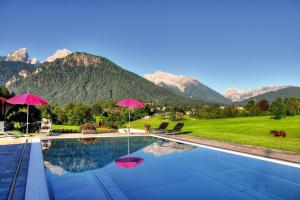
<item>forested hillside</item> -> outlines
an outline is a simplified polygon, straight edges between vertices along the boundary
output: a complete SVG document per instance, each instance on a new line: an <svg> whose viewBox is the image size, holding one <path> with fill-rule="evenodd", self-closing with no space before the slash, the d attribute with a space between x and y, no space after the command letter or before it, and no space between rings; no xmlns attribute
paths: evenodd
<svg viewBox="0 0 300 200"><path fill-rule="evenodd" d="M15 75L17 75L23 70L28 71L26 72L31 72L36 68L34 65L23 62L17 61L0 61L0 85L4 84L11 78Z"/></svg>
<svg viewBox="0 0 300 200"><path fill-rule="evenodd" d="M17 93L31 92L42 96L49 100L51 103L64 104L74 102L81 102L90 103L98 101L111 99L134 98L160 103L199 103L199 102L173 93L165 89L158 86L134 73L128 71L122 68L105 58L80 52L75 52L64 58L58 59L52 62L46 62L40 65L39 64L38 73L34 73L24 79L17 81L9 86L10 91Z"/></svg>

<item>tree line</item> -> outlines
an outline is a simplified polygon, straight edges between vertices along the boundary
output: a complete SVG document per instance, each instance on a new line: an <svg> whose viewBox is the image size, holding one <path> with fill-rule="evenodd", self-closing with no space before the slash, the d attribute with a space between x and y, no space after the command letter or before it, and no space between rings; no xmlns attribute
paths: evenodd
<svg viewBox="0 0 300 200"><path fill-rule="evenodd" d="M131 120L135 120L146 116L150 116L156 114L159 118L164 119L168 118L173 121L182 120L184 115L190 115L195 118L204 119L228 118L237 117L262 116L271 116L275 119L280 119L286 116L291 116L300 114L300 99L294 98L286 98L284 99L278 98L272 102L265 100L261 100L257 102L253 100L249 101L246 105L242 106L234 105L207 104L189 105L190 104L172 105L161 105L157 103L145 103L145 109L141 110L132 110L131 115ZM116 100L110 100L93 103L94 104L80 103L72 103L61 106L53 104L48 106L36 107L31 106L29 120L31 122L38 121L42 118L50 118L54 124L79 125L86 123L92 123L98 126L105 126L113 128L117 128L122 126L128 122L128 108L116 107ZM24 106L20 105L10 109L6 117L6 122L17 122L26 123L26 110ZM14 94L10 93L4 86L0 86L0 96L7 98L11 98Z"/></svg>
<svg viewBox="0 0 300 200"><path fill-rule="evenodd" d="M269 102L266 100L261 100L257 102L253 100L249 101L245 106L237 106L233 105L221 106L216 104L212 105L201 105L196 107L193 113L194 116L198 118L212 119L219 118L243 117L256 116L271 116L275 119L280 119L285 116L292 116L300 114L300 99L294 98L284 98L286 99L277 98L274 102Z"/></svg>

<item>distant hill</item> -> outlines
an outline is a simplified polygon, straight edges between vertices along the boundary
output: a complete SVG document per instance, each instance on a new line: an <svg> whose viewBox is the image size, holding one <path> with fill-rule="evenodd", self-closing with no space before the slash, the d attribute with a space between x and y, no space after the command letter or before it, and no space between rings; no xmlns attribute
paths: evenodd
<svg viewBox="0 0 300 200"><path fill-rule="evenodd" d="M36 69L35 65L29 64L25 62L17 61L0 61L0 85L3 85L9 80L15 76L27 76L27 74L32 72L32 71Z"/></svg>
<svg viewBox="0 0 300 200"><path fill-rule="evenodd" d="M39 65L36 71L27 77L8 84L8 88L15 93L31 92L40 95L44 97L53 103L64 104L74 102L81 102L90 103L102 100L107 100L111 98L115 99L130 98L128 97L142 99L148 101L155 101L161 103L199 103L199 102L173 93L165 89L158 86L134 73L128 71L122 68L105 58L81 52L75 52L63 58L58 58L51 62L45 62Z"/></svg>
<svg viewBox="0 0 300 200"><path fill-rule="evenodd" d="M182 75L175 75L173 74L160 71L157 71L153 74L146 74L144 77L157 85L167 89L176 93L192 99L199 100L211 103L229 104L232 102L219 93L205 85L201 83L197 80L193 78L184 76Z"/></svg>
<svg viewBox="0 0 300 200"><path fill-rule="evenodd" d="M264 99L270 102L274 101L277 97L284 99L284 98L293 97L300 98L300 87L289 87L285 88L275 91L268 92L257 96L253 97L250 98L240 102L236 102L236 104L240 104L243 105L247 103L249 101L254 100L258 102L259 101Z"/></svg>

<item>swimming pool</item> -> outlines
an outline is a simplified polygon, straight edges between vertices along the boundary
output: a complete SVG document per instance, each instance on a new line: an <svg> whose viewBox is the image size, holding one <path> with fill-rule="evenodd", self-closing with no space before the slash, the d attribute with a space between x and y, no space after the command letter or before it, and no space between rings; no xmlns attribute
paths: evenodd
<svg viewBox="0 0 300 200"><path fill-rule="evenodd" d="M211 149L148 136L148 137L138 136L140 137L108 137L81 139L54 139L47 142L47 148L43 150L43 155L49 193L52 199L141 199L145 200L164 199L235 199L239 200L248 199L277 199L300 200L300 168L248 157Z"/></svg>

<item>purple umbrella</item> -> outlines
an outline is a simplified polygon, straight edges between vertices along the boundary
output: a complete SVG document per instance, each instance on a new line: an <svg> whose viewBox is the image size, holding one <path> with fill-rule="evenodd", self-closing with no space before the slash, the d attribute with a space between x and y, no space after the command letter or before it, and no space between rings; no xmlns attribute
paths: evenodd
<svg viewBox="0 0 300 200"><path fill-rule="evenodd" d="M137 100L133 99L129 99L131 98L127 99L124 99L116 103L117 106L127 107L129 111L129 124L128 131L130 134L130 110L135 108L139 109L143 109L144 108L144 104L141 102Z"/></svg>

